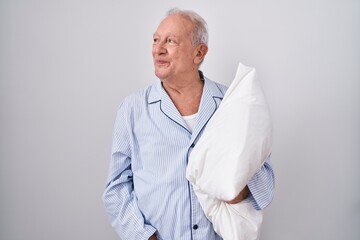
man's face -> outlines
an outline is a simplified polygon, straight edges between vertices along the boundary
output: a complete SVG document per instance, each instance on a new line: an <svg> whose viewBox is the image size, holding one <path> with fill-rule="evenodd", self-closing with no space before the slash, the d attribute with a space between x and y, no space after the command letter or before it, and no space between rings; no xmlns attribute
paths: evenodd
<svg viewBox="0 0 360 240"><path fill-rule="evenodd" d="M153 44L152 53L155 70L155 75L162 80L169 79L174 79L193 70L196 65L194 61L197 52L196 47L192 45L192 32L194 27L191 21L179 15L171 15L163 20L158 27L153 37Z"/></svg>

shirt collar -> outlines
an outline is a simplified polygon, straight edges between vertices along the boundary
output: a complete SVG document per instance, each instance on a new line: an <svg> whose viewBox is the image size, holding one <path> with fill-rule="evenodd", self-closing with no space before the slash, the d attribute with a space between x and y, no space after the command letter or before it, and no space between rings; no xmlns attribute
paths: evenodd
<svg viewBox="0 0 360 240"><path fill-rule="evenodd" d="M204 95L206 90L209 95L210 95L215 98L219 98L222 99L224 95L224 94L219 88L216 84L216 83L210 80L206 77L205 77L201 71L199 71L200 78L204 81L203 95ZM162 83L159 79L151 88L148 96L148 100L147 100L149 104L160 101L162 98L162 94L166 93L162 85Z"/></svg>

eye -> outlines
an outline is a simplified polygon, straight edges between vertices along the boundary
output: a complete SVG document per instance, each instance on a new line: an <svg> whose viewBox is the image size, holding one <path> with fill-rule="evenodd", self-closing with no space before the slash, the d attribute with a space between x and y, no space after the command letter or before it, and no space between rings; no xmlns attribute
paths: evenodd
<svg viewBox="0 0 360 240"><path fill-rule="evenodd" d="M167 41L169 44L174 44L177 42L172 38L168 38Z"/></svg>
<svg viewBox="0 0 360 240"><path fill-rule="evenodd" d="M154 45L155 44L159 42L159 38L158 37L154 37L153 40Z"/></svg>

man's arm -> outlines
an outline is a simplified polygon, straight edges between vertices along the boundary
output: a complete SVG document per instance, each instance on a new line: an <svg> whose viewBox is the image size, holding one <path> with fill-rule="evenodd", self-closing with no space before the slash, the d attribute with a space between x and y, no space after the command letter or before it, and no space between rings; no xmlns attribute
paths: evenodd
<svg viewBox="0 0 360 240"><path fill-rule="evenodd" d="M273 170L271 166L270 155L261 168L250 180L248 184L240 193L236 198L230 201L226 202L230 204L234 204L238 203L248 197L251 201L253 206L257 211L263 209L270 204L273 198L275 185L274 176Z"/></svg>
<svg viewBox="0 0 360 240"><path fill-rule="evenodd" d="M247 185L251 193L249 197L252 203L253 207L257 210L261 210L268 206L271 202L273 198L275 189L275 179L273 170L271 164L270 155L259 171L252 177Z"/></svg>
<svg viewBox="0 0 360 240"><path fill-rule="evenodd" d="M113 227L121 238L122 239L147 240L153 235L156 230L154 227L144 223L144 219L138 207L133 187L133 174L131 170L131 140L129 130L130 125L127 121L127 112L124 106L122 105L119 110L117 116L114 131L112 153L107 184L103 197L105 208Z"/></svg>
<svg viewBox="0 0 360 240"><path fill-rule="evenodd" d="M250 192L250 191L248 187L249 186L245 186L245 188L241 191L237 197L229 201L225 201L226 203L231 204L236 204L240 202L249 196Z"/></svg>

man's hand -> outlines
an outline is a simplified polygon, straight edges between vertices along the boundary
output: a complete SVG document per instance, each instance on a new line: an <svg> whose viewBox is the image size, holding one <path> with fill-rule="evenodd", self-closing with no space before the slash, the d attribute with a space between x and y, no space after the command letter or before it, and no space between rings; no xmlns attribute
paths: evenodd
<svg viewBox="0 0 360 240"><path fill-rule="evenodd" d="M148 239L151 240L158 240L155 234L155 233Z"/></svg>
<svg viewBox="0 0 360 240"><path fill-rule="evenodd" d="M247 185L239 194L237 197L232 200L228 201L225 201L226 203L231 204L236 204L240 202L246 198L250 193L250 191Z"/></svg>

